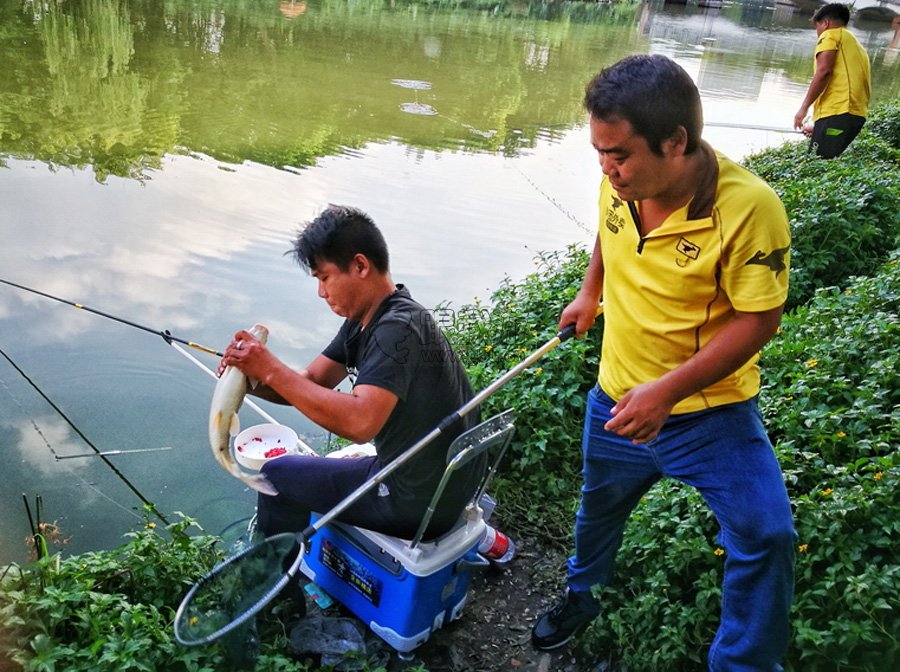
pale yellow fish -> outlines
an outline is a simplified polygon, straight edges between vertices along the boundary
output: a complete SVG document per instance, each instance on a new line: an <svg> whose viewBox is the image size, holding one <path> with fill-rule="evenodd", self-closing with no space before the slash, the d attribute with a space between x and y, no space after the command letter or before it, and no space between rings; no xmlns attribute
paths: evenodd
<svg viewBox="0 0 900 672"><path fill-rule="evenodd" d="M234 459L231 450L231 437L239 433L239 424L238 413L249 387L247 376L236 367L228 366L217 382L211 403L209 421L209 439L214 456L222 468L255 490L264 494L274 496L278 494L274 486L261 474L249 474L242 471ZM256 324L247 331L264 344L267 340L268 330L262 324Z"/></svg>

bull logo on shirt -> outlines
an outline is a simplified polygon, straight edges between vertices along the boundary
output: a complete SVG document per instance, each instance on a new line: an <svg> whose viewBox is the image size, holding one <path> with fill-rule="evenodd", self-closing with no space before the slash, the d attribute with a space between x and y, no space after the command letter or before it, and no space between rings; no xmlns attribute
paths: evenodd
<svg viewBox="0 0 900 672"><path fill-rule="evenodd" d="M776 249L769 253L758 250L744 265L760 265L768 267L775 273L776 277L787 268L785 258L789 250L789 246L784 248Z"/></svg>
<svg viewBox="0 0 900 672"><path fill-rule="evenodd" d="M676 257L675 261L678 266L683 268L687 266L691 260L696 260L699 256L701 249L700 247L683 237L681 237L678 241L676 245L677 252L680 253L681 257Z"/></svg>

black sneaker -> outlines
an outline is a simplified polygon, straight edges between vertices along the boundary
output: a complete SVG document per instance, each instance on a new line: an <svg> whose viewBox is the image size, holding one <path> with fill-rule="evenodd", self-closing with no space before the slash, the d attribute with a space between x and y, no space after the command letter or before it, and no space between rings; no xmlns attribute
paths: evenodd
<svg viewBox="0 0 900 672"><path fill-rule="evenodd" d="M578 634L599 614L600 608L598 602L589 591L579 592L568 590L561 602L544 613L539 617L532 630L532 642L535 648L542 650L552 650L567 644L574 636Z"/></svg>

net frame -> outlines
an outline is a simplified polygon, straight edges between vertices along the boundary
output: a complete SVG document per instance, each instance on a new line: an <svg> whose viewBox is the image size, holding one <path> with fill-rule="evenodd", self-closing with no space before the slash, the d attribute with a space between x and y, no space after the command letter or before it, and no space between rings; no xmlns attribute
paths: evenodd
<svg viewBox="0 0 900 672"><path fill-rule="evenodd" d="M302 535L287 532L274 535L224 560L197 581L183 599L178 608L174 620L174 632L176 640L181 644L189 647L209 644L226 634L238 628L255 616L273 600L297 573L303 557L305 544ZM202 596L204 589L220 581L223 575L234 570L248 560L248 556L259 554L262 548L269 545L273 550L289 542L291 548L296 547L299 551L287 570L282 569L276 582L266 589L260 597L244 611L224 625L210 633L199 637L189 636L190 624L185 624L184 619L188 617L191 608L198 595Z"/></svg>

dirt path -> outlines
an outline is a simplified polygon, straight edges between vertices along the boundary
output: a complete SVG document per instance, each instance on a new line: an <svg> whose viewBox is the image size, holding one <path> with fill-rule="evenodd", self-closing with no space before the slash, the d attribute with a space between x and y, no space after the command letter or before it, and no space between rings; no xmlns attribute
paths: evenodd
<svg viewBox="0 0 900 672"><path fill-rule="evenodd" d="M399 672L423 663L429 672L488 672L499 671L536 672L601 672L607 668L603 662L581 660L568 646L552 652L542 652L533 648L530 641L531 628L537 616L557 600L563 588L566 557L563 553L546 551L533 540L519 540L516 558L507 567L486 569L474 577L462 618L434 633L426 643L416 650L414 660L407 663L392 655L389 672Z"/></svg>

